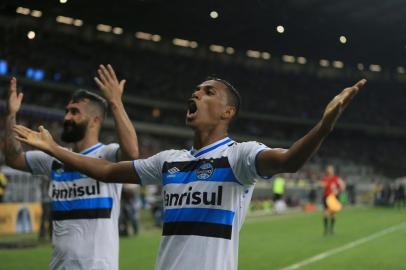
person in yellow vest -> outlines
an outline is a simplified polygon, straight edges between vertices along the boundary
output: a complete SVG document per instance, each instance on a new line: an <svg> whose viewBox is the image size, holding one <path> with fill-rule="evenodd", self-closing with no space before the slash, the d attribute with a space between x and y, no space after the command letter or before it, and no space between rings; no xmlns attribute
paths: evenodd
<svg viewBox="0 0 406 270"><path fill-rule="evenodd" d="M281 200L283 197L284 192L285 188L285 180L282 176L278 176L274 179L273 184L273 201L275 202Z"/></svg>
<svg viewBox="0 0 406 270"><path fill-rule="evenodd" d="M284 193L285 189L285 180L282 176L278 176L274 179L273 184L273 194L274 210L276 214L280 214L284 212L286 209L286 204L283 198Z"/></svg>
<svg viewBox="0 0 406 270"><path fill-rule="evenodd" d="M3 202L4 197L6 189L7 184L7 180L8 181L6 176L1 172L0 173L0 203Z"/></svg>

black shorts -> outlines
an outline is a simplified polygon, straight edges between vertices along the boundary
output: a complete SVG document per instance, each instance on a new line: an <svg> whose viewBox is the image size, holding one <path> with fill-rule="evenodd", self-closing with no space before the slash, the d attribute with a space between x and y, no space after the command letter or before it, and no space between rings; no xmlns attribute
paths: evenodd
<svg viewBox="0 0 406 270"><path fill-rule="evenodd" d="M274 193L273 196L273 201L277 201L281 199L282 199L282 194L280 194Z"/></svg>

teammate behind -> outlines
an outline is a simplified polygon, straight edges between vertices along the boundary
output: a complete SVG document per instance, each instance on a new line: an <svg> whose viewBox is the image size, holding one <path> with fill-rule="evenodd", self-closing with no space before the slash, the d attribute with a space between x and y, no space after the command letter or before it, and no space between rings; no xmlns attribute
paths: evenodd
<svg viewBox="0 0 406 270"><path fill-rule="evenodd" d="M102 183L93 179L74 170L72 166L62 163L53 157L41 151L33 151L23 152L19 141L15 140L15 135L12 131L21 104L23 93L17 94L17 79L11 78L7 107L6 128L6 144L5 151L6 163L13 168L37 174L48 175L51 179L50 195L52 200L53 234L52 239L53 251L49 269L97 269L110 270L118 269L118 224L121 190L121 184ZM61 139L66 142L73 143L73 151L81 155L112 162L123 160L132 160L138 158L138 146L136 133L125 111L121 98L125 81L118 82L111 65L105 67L101 65L98 71L99 75L95 80L111 108L115 122L120 145L116 144L105 145L99 142L99 134L105 115L107 107L106 100L99 96L88 91L80 90L74 93L66 108Z"/></svg>
<svg viewBox="0 0 406 270"><path fill-rule="evenodd" d="M336 200L340 192L345 191L345 184L341 178L335 175L335 171L334 166L328 165L326 168L326 173L325 177L321 181L324 188L322 202L323 202L324 212L323 220L324 228L324 235L330 234L334 234L334 229L336 218L336 213L328 204L328 200L329 196L334 196Z"/></svg>
<svg viewBox="0 0 406 270"><path fill-rule="evenodd" d="M107 161L86 157L67 151L56 144L47 130L42 127L36 132L21 126L16 126L15 130L21 141L43 150L88 175L105 182L129 182L143 184L163 184L164 207L163 230L156 270L226 270L237 269L239 232L244 220L256 181L260 178L268 178L276 173L297 171L317 150L322 142L334 127L337 120L350 101L367 82L363 79L353 86L345 89L327 105L321 121L306 135L291 146L289 150L273 149L255 141L238 143L228 137L228 128L231 121L238 113L240 104L239 94L231 84L218 78L212 78L198 85L189 100L185 123L194 130L194 144L192 150L170 150L161 152L149 158L130 162L111 163Z"/></svg>

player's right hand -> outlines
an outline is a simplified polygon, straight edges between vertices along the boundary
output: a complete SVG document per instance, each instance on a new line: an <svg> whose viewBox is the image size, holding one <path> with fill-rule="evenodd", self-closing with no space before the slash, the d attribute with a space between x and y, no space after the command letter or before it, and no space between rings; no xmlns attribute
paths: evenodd
<svg viewBox="0 0 406 270"><path fill-rule="evenodd" d="M14 77L11 78L9 88L8 94L7 109L8 114L13 114L18 112L21 106L22 101L23 97L23 93L17 93L17 79Z"/></svg>
<svg viewBox="0 0 406 270"><path fill-rule="evenodd" d="M332 99L325 109L322 120L322 125L323 129L329 132L332 131L337 121L350 102L359 91L363 88L367 81L363 79L359 81L354 85L346 88L340 93Z"/></svg>
<svg viewBox="0 0 406 270"><path fill-rule="evenodd" d="M121 102L121 98L124 90L124 86L127 80L118 81L117 77L114 70L111 65L103 66L105 65L100 65L98 71L99 77L95 77L94 79L96 83L101 91L103 96L109 103L116 102Z"/></svg>
<svg viewBox="0 0 406 270"><path fill-rule="evenodd" d="M39 127L39 132L34 131L21 125L15 125L13 129L13 130L17 135L16 139L33 147L48 153L52 153L52 148L58 146L52 137L48 130L47 130L42 126Z"/></svg>

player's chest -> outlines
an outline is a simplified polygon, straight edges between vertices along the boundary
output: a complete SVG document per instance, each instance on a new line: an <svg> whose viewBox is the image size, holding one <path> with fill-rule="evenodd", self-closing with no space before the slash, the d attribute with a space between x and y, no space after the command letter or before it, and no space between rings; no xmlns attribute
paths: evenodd
<svg viewBox="0 0 406 270"><path fill-rule="evenodd" d="M51 199L56 200L76 199L91 197L96 197L104 195L107 195L108 191L105 184L88 177L88 176L77 171L56 161L52 164L52 168L50 176L51 180L50 193Z"/></svg>
<svg viewBox="0 0 406 270"><path fill-rule="evenodd" d="M162 181L163 185L178 184L185 184L195 182L237 182L227 157L221 157L217 158L199 159L181 161L165 162L162 169Z"/></svg>

